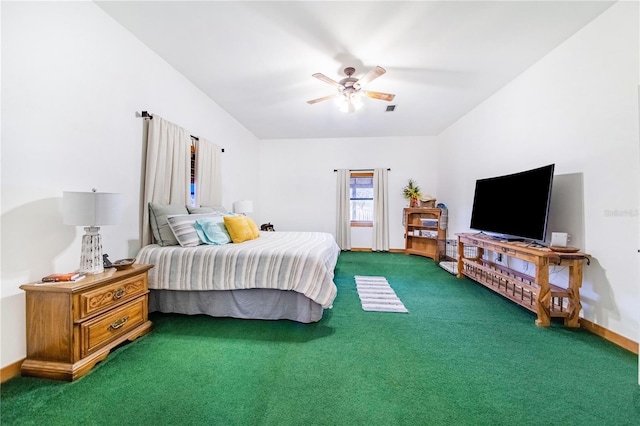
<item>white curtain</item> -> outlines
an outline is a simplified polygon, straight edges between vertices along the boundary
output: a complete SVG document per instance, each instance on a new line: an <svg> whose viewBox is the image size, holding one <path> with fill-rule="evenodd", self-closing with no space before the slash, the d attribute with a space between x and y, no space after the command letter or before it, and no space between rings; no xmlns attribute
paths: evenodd
<svg viewBox="0 0 640 426"><path fill-rule="evenodd" d="M182 204L186 205L190 203L190 158L191 138L188 131L154 114L153 119L148 120L148 130L146 146L146 155L144 189L144 204L142 210L142 246L150 244L152 239L149 223L148 202L154 202L164 204Z"/></svg>
<svg viewBox="0 0 640 426"><path fill-rule="evenodd" d="M376 168L373 175L374 203L373 237L372 248L373 251L389 251L389 242L388 197L388 170L385 168Z"/></svg>
<svg viewBox="0 0 640 426"><path fill-rule="evenodd" d="M350 171L346 169L339 169L337 172L337 183L336 192L337 196L336 200L336 241L341 250L351 250L351 238L350 215Z"/></svg>
<svg viewBox="0 0 640 426"><path fill-rule="evenodd" d="M204 205L209 206L218 206L222 204L221 161L222 149L215 144L207 140L201 138L195 142L196 152L196 175L195 202L196 206Z"/></svg>

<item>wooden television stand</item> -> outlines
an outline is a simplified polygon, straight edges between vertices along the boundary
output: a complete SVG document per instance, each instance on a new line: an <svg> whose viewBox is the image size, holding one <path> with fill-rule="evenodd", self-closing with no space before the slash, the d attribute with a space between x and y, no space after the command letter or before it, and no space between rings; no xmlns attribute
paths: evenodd
<svg viewBox="0 0 640 426"><path fill-rule="evenodd" d="M590 255L581 252L571 253L555 252L547 248L535 248L521 242L507 242L487 235L474 233L462 233L458 235L458 278L466 276L537 314L536 325L548 328L552 317L563 317L565 326L576 328L580 327L579 316L582 307L580 299L580 288L582 284L582 265L584 260L589 261ZM495 263L483 258L485 250L532 263L535 267L535 277L510 269L503 265ZM560 287L549 282L549 265L568 266L569 270L568 288ZM465 247L477 247L476 257L464 257Z"/></svg>

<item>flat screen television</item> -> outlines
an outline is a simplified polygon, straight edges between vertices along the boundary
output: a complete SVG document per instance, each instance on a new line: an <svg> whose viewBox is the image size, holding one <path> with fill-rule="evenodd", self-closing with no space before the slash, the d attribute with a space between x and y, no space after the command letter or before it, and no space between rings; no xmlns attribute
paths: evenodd
<svg viewBox="0 0 640 426"><path fill-rule="evenodd" d="M509 240L516 239L531 240L539 242L545 241L555 164L507 175L476 180L475 192L470 227L475 230L486 232Z"/></svg>

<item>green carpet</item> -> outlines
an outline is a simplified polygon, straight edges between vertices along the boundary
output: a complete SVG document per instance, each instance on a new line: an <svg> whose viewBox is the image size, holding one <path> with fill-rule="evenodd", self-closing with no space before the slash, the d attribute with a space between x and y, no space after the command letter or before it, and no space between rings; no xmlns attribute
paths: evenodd
<svg viewBox="0 0 640 426"><path fill-rule="evenodd" d="M17 377L1 385L1 424L66 425L74 424L153 425L589 425L637 425L640 421L640 392L637 356L585 331L566 329L556 322L547 330L534 326L534 315L468 279L458 280L429 259L401 254L349 252L340 255L336 271L338 298L319 324L303 324L287 321L256 321L152 313L153 333L117 349L84 378L72 383ZM385 276L410 313L363 312L354 283L354 275Z"/></svg>

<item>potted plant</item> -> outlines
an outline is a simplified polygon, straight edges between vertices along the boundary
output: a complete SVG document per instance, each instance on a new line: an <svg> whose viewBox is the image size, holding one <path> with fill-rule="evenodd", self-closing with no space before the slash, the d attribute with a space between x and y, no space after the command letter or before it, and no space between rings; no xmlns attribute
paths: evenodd
<svg viewBox="0 0 640 426"><path fill-rule="evenodd" d="M410 207L417 207L419 203L419 199L421 195L420 189L417 185L413 179L409 179L407 185L403 189L403 194L404 198L410 200Z"/></svg>

